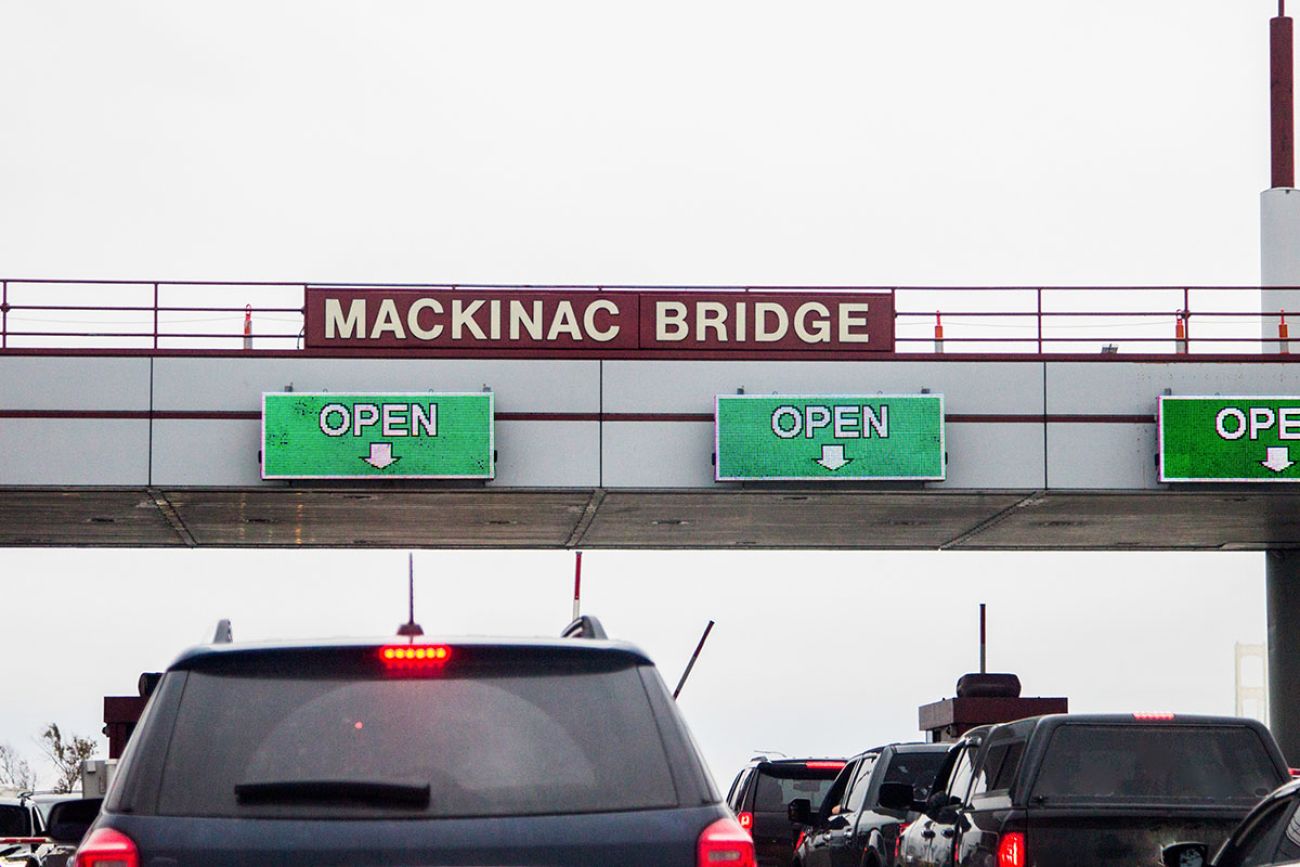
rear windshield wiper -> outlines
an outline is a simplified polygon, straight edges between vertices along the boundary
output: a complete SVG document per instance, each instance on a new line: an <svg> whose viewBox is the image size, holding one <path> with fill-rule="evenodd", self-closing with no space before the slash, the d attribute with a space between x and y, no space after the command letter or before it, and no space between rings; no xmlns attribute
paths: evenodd
<svg viewBox="0 0 1300 867"><path fill-rule="evenodd" d="M335 780L299 780L247 783L238 784L234 787L237 800L242 804L265 803L360 803L414 807L426 807L430 800L430 787L428 783L422 785L378 782Z"/></svg>

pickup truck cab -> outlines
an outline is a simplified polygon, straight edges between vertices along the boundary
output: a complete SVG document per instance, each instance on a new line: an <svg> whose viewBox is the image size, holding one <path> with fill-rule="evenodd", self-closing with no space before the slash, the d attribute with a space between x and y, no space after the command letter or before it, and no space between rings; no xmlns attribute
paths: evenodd
<svg viewBox="0 0 1300 867"><path fill-rule="evenodd" d="M924 800L947 753L946 745L910 743L889 745L873 749L852 758L842 777L832 788L833 800L829 794L816 814L812 814L808 803L796 801L791 806L792 817L809 826L796 847L794 863L800 867L892 867L896 862L902 833L917 815L912 809L915 800Z"/></svg>
<svg viewBox="0 0 1300 867"><path fill-rule="evenodd" d="M984 739L992 726L981 726L969 731L958 741L948 746L948 751L940 766L927 799L913 807L929 811L909 824L901 836L896 864L914 867L924 865L936 867L949 867L952 863L957 816L955 810L939 811L943 807L949 807L961 803L969 790L975 762Z"/></svg>
<svg viewBox="0 0 1300 867"><path fill-rule="evenodd" d="M1108 864L1165 864L1166 849L1186 840L1202 841L1213 852L1260 799L1289 779L1288 768L1273 738L1260 722L1245 719L1165 714L1059 715L1037 717L992 727L974 739L957 744L944 788L924 804L931 837L923 852L906 846L901 862L909 867L996 865L1000 867L1096 867Z"/></svg>

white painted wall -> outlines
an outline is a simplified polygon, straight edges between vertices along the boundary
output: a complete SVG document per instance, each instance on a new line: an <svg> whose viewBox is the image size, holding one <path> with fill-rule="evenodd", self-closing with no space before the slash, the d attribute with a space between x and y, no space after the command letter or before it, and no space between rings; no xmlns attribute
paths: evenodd
<svg viewBox="0 0 1300 867"><path fill-rule="evenodd" d="M292 383L298 390L477 390L486 383L496 391L498 412L591 414L592 419L498 420L496 442L499 458L493 488L713 488L713 427L711 421L595 421L596 412L712 414L715 394L778 392L811 393L913 393L925 388L946 395L947 425L948 479L926 487L954 490L1155 489L1156 425L1142 418L1088 422L1086 416L1154 416L1159 394L1300 394L1300 364L983 361L793 362L579 361L509 361L362 359L155 358L151 391L155 411L258 411L260 394ZM0 418L0 485L262 486L259 473L260 421L248 419L129 419ZM149 359L77 357L0 358L0 410L146 411L150 407ZM1058 418L1046 425L1037 419L1045 414ZM1020 416L982 420L971 416Z"/></svg>

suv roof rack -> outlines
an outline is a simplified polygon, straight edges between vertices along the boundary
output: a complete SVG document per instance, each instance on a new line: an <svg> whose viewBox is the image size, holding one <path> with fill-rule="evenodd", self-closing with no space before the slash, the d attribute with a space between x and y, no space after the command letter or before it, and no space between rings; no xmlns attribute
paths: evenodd
<svg viewBox="0 0 1300 867"><path fill-rule="evenodd" d="M603 627L598 619L589 615L582 615L570 623L561 633L561 638L579 638L584 639L607 640L608 637Z"/></svg>

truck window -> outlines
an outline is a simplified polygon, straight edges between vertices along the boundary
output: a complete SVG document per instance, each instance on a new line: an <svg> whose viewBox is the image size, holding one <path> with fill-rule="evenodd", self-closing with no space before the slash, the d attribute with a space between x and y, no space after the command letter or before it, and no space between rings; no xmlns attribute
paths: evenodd
<svg viewBox="0 0 1300 867"><path fill-rule="evenodd" d="M1284 781L1263 742L1252 729L1242 726L1163 726L1066 724L1053 731L1030 797L1050 801L1118 800L1189 804L1254 803Z"/></svg>
<svg viewBox="0 0 1300 867"><path fill-rule="evenodd" d="M821 813L823 817L828 816L833 808L842 804L842 800L846 793L846 789L853 778L857 768L858 762L849 762L835 779L824 796Z"/></svg>
<svg viewBox="0 0 1300 867"><path fill-rule="evenodd" d="M972 774L974 757L978 749L978 745L972 744L963 749L954 766L948 785L947 791L949 795L965 801L970 785Z"/></svg>
<svg viewBox="0 0 1300 867"><path fill-rule="evenodd" d="M727 796L727 803L735 812L740 812L740 798L743 792L742 780L745 780L749 772L748 770L742 770L733 781Z"/></svg>
<svg viewBox="0 0 1300 867"><path fill-rule="evenodd" d="M945 757L945 753L928 751L926 752L900 752L894 754L885 773L884 782L899 783L906 783L912 786L914 790L920 793L922 799L929 794L939 768Z"/></svg>
<svg viewBox="0 0 1300 867"><path fill-rule="evenodd" d="M956 761L959 756L960 752L954 748L950 748L949 752L945 754L944 759L940 766L939 770L933 783L932 791L937 792L946 792L948 787L949 780L951 779Z"/></svg>
<svg viewBox="0 0 1300 867"><path fill-rule="evenodd" d="M986 752L983 762L976 772L970 793L971 797L982 794L993 788L992 783L996 776L1008 749L1008 744L992 744Z"/></svg>
<svg viewBox="0 0 1300 867"><path fill-rule="evenodd" d="M861 811L866 798L866 794L871 782L873 768L878 760L878 756L873 755L865 757L860 765L857 776L845 800L844 811Z"/></svg>
<svg viewBox="0 0 1300 867"><path fill-rule="evenodd" d="M1007 745L997 773L993 780L991 790L1006 790L1010 788L1015 779L1018 772L1025 745L1025 741L1015 741Z"/></svg>

